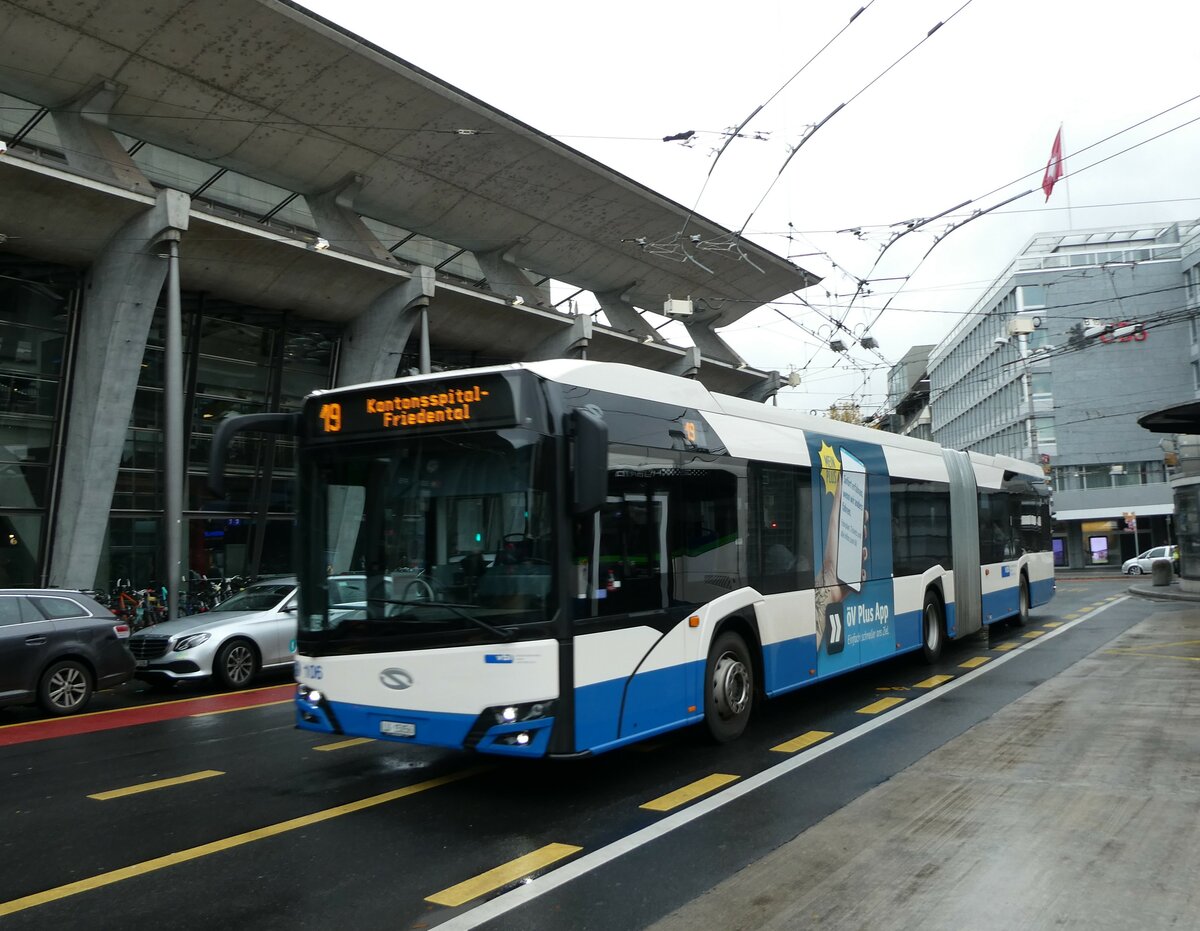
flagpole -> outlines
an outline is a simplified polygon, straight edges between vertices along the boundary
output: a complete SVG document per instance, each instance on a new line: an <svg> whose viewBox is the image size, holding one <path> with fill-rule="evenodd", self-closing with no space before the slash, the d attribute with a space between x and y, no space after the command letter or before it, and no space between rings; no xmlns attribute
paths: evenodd
<svg viewBox="0 0 1200 931"><path fill-rule="evenodd" d="M1063 178L1066 194L1068 217L1068 230L1073 230L1073 218L1071 204L1069 174L1064 169ZM1059 136L1061 142L1063 124L1060 122Z"/></svg>

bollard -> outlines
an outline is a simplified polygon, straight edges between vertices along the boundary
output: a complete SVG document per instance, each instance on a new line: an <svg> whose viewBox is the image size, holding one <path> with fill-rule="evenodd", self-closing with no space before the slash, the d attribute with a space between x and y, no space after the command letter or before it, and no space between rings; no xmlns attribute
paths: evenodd
<svg viewBox="0 0 1200 931"><path fill-rule="evenodd" d="M1153 586L1166 586L1170 584L1173 572L1172 561L1166 558L1158 558L1153 560L1151 567Z"/></svg>

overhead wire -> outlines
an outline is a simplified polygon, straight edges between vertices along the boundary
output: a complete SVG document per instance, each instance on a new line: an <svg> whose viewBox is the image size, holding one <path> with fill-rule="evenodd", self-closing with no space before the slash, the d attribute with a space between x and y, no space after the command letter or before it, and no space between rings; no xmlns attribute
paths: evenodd
<svg viewBox="0 0 1200 931"><path fill-rule="evenodd" d="M717 164L735 138L739 138L743 130L762 110L770 104L850 27L876 0L869 1L853 13L839 31L828 40L795 72L762 103L755 107L732 131L727 133L725 140L715 155L695 200L680 229L680 236L684 234L706 190Z"/></svg>

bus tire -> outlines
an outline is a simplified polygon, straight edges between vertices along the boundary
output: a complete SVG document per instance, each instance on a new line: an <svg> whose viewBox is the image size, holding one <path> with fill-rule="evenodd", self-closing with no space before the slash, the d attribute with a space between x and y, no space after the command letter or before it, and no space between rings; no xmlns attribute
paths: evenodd
<svg viewBox="0 0 1200 931"><path fill-rule="evenodd" d="M940 658L946 637L943 613L940 600L933 590L928 590L925 596L922 612L922 655L925 662L932 664Z"/></svg>
<svg viewBox="0 0 1200 931"><path fill-rule="evenodd" d="M1018 612L1014 619L1015 625L1023 627L1028 623L1030 615L1030 593L1028 579L1023 572L1020 577L1019 586L1019 607Z"/></svg>
<svg viewBox="0 0 1200 931"><path fill-rule="evenodd" d="M748 723L753 704L755 686L751 656L742 636L727 630L715 640L710 650L706 665L704 707L705 721L709 734L718 743L730 742L742 735Z"/></svg>

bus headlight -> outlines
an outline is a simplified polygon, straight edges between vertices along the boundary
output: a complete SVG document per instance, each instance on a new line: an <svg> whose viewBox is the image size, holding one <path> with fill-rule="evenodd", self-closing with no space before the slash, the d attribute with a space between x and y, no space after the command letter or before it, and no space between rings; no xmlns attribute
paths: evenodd
<svg viewBox="0 0 1200 931"><path fill-rule="evenodd" d="M535 720L553 716L554 701L540 701L521 704L498 706L491 709L496 724L504 725Z"/></svg>

